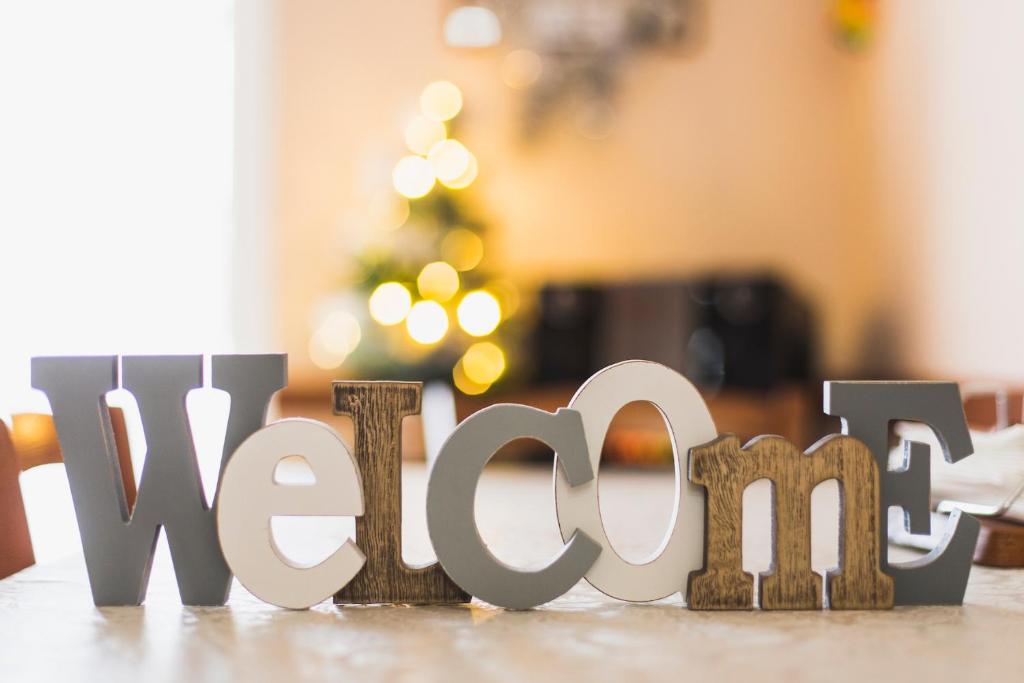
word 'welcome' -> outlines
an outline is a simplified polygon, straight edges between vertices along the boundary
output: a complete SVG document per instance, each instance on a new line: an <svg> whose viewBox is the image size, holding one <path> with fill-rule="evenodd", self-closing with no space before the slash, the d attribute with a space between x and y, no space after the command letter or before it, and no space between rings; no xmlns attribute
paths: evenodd
<svg viewBox="0 0 1024 683"><path fill-rule="evenodd" d="M567 406L551 413L512 403L492 406L469 417L453 431L430 468L425 514L438 563L413 569L402 562L400 543L401 419L419 412L421 385L409 382L333 382L333 409L354 419L354 454L330 425L297 417L264 424L271 397L286 385L286 355L213 355L211 385L231 395L218 491L211 506L204 497L185 407L186 394L203 385L202 356L42 357L33 359L32 381L50 400L66 465L94 600L99 605L142 604L158 532L165 527L183 603L216 606L226 602L233 573L256 597L287 608L306 608L334 595L335 603L458 603L476 597L504 608L527 609L558 597L583 578L610 597L648 602L681 592L691 609L744 609L754 607L754 578L741 570L741 506L744 487L761 477L773 481L773 570L760 575L759 607L770 609L876 609L913 604L962 603L979 528L977 519L955 512L941 547L911 565L887 562L887 509L902 506L910 532L930 531L928 446L908 443L901 468L889 469L888 424L897 418L929 424L951 463L973 452L956 384L925 382L825 382L825 413L843 418L843 434L827 436L805 452L779 437L761 436L742 448L734 436L719 435L699 391L681 375L656 363L630 360L604 369L585 382ZM603 529L596 480L604 437L616 412L633 401L650 401L664 414L680 474L673 521L657 557L644 564L631 564L615 553ZM518 438L536 438L555 450L554 485L563 549L546 567L530 571L508 566L493 556L479 535L473 513L477 484L485 464L505 444ZM291 515L356 516L356 535L317 566L298 566L279 552L270 529L270 517ZM127 505L105 395L121 387L137 399L148 448L134 508ZM842 491L840 565L822 580L810 565L810 495L814 486L836 478ZM315 477L314 484L288 485L274 481L277 463L293 454L305 457Z"/></svg>

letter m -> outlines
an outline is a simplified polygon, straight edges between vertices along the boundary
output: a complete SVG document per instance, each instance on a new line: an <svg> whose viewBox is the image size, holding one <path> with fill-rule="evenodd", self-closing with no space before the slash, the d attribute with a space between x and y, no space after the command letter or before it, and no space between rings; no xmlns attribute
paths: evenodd
<svg viewBox="0 0 1024 683"><path fill-rule="evenodd" d="M893 604L893 579L881 571L880 542L878 532L879 471L868 446L851 437L835 435L824 438L804 453L781 437L765 436L753 440L742 450L736 437L729 434L690 451L690 480L706 488L705 569L690 574L688 605L693 609L750 609L753 605L753 577L742 570L742 505L744 488L758 479L767 478L772 482L772 568L759 576L761 609L820 609L822 605L822 578L811 570L811 492L817 484L831 478L840 480L840 568L828 572L828 605L835 609L869 609L890 608Z"/></svg>
<svg viewBox="0 0 1024 683"><path fill-rule="evenodd" d="M166 529L181 600L188 605L220 605L226 601L232 577L220 551L213 509L204 495L186 409L187 392L202 386L202 356L125 356L119 374L117 357L39 357L32 360L32 385L47 394L54 416L79 527L94 602L98 605L137 605L143 602L160 527ZM225 355L212 357L213 386L229 393L231 400L220 469L242 441L263 425L271 396L286 384L285 355ZM133 511L127 506L105 395L120 386L132 393L137 400L148 447Z"/></svg>

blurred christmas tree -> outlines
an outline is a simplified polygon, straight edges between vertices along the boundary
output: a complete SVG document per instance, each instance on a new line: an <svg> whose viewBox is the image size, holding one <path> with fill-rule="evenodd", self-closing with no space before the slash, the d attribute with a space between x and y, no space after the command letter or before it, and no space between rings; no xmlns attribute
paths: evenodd
<svg viewBox="0 0 1024 683"><path fill-rule="evenodd" d="M478 175L477 158L453 136L462 104L461 91L451 82L440 81L427 85L420 98L420 113L405 130L405 143L411 153L397 161L391 175L393 189L367 212L373 235L355 256L352 278L345 286L357 303L323 318L310 340L310 355L320 367L334 369L344 364L345 369L362 376L384 379L449 379L463 394L483 394L505 375L509 360L505 352L516 330L507 321L517 306L516 290L507 282L495 278L486 270L485 223L472 212L467 191Z"/></svg>

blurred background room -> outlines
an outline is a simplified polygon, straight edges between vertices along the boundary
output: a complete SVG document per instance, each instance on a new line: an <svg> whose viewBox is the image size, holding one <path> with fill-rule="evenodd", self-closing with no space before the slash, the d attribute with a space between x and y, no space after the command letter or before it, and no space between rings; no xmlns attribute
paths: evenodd
<svg viewBox="0 0 1024 683"><path fill-rule="evenodd" d="M355 378L423 380L423 416L405 421L405 458L419 461L433 453L457 420L490 403L512 401L554 410L598 368L641 357L667 364L698 384L721 432L781 434L804 447L839 426L822 415L822 379L945 379L961 381L977 399L968 415L979 430L1019 423L1024 382L1024 192L1024 90L1022 86L1024 5L1014 2L843 0L441 0L350 2L331 0L181 0L173 2L43 0L0 8L0 214L5 321L0 357L0 414L48 411L44 396L30 389L28 358L44 354L288 352L289 380L275 414L312 416L351 429L330 413L330 380ZM657 409L630 405L617 417L604 447L608 464L670 471L673 451ZM202 389L189 398L201 460L215 475L226 402L219 392ZM127 392L111 401L126 408L133 453L142 452ZM551 461L532 444L514 444L507 458ZM35 484L30 471L21 477L30 505ZM34 535L51 516L31 516Z"/></svg>

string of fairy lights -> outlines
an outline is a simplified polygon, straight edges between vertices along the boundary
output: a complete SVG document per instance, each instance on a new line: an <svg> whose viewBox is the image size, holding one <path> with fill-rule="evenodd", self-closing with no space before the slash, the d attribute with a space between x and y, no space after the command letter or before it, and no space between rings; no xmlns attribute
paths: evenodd
<svg viewBox="0 0 1024 683"><path fill-rule="evenodd" d="M391 172L391 196L384 201L389 233L397 235L386 248L362 256L363 307L360 311L335 311L323 319L310 338L309 357L320 368L335 369L352 357L359 364L358 347L365 357L371 354L365 347L384 348L390 354L380 362L429 374L423 367L432 359L450 369L451 382L463 393L476 396L489 390L507 371L507 357L496 335L517 302L517 294L507 282L488 279L481 269L486 250L478 224L462 219L459 194L474 183L479 171L476 156L453 135L453 121L463 109L463 95L457 86L445 80L428 84L419 97L419 110L403 131L407 153L396 161ZM403 246L421 239L428 245L417 254L421 258L404 260L395 253ZM364 336L376 338L374 342L365 343ZM372 327L363 328L360 319Z"/></svg>

